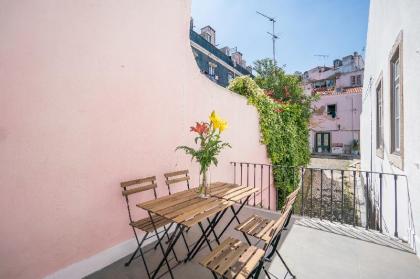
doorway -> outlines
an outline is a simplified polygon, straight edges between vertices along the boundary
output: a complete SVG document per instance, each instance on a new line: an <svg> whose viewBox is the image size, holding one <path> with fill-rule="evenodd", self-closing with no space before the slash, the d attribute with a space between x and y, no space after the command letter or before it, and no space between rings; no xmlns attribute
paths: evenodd
<svg viewBox="0 0 420 279"><path fill-rule="evenodd" d="M320 133L316 133L315 140L315 152L320 153L327 153L331 152L331 148L330 150L331 144L331 138L330 133L326 132L318 132Z"/></svg>

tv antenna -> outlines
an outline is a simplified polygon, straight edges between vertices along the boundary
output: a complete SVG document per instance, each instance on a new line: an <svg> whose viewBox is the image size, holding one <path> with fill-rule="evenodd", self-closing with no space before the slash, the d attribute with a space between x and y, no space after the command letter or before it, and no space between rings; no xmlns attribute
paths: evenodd
<svg viewBox="0 0 420 279"><path fill-rule="evenodd" d="M318 57L323 59L324 63L324 68L325 66L325 62L327 57L328 59L329 55L323 54L315 54L314 56Z"/></svg>
<svg viewBox="0 0 420 279"><path fill-rule="evenodd" d="M272 40L273 50L273 60L276 65L276 59L275 46L275 42L278 38L277 34L276 36L275 33L275 22L276 22L275 18L268 16L260 12L256 11L256 13L264 17L270 21L272 22L272 33L268 32L267 33L271 36Z"/></svg>

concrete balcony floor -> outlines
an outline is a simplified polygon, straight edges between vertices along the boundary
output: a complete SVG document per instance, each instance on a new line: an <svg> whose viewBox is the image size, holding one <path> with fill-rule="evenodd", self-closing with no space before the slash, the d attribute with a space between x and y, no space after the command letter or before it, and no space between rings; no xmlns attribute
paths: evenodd
<svg viewBox="0 0 420 279"><path fill-rule="evenodd" d="M282 234L282 241L279 250L288 265L298 278L361 278L365 279L379 278L383 279L392 278L420 278L420 260L407 245L399 241L376 232L354 227L316 219L294 217L289 225L289 229ZM143 264L140 258L134 260L128 268L123 265L128 260L128 256L86 277L90 279L109 278L147 278ZM205 246L190 263L178 265L173 271L175 278L213 278L210 272L198 264L199 260L210 251ZM277 256L269 265L269 271L273 278L292 278L287 273L280 260ZM243 220L254 213L268 217L276 218L276 213L245 206L240 215L240 219ZM160 250L151 250L147 255L147 259L153 269L161 258ZM232 236L242 240L242 235L232 229L237 225L235 220L223 237ZM198 229L194 228L188 232L187 238L191 244L199 237ZM185 256L186 250L182 242L178 241L176 248L178 258ZM231 215L226 214L218 226L220 232L228 220ZM170 278L169 274L165 274L160 278ZM177 263L172 259L171 264ZM260 278L265 278L262 274Z"/></svg>

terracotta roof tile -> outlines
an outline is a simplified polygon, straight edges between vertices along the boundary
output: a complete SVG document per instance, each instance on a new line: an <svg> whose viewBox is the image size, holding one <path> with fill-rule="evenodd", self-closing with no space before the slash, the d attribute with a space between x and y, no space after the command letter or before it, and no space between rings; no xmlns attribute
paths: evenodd
<svg viewBox="0 0 420 279"><path fill-rule="evenodd" d="M339 92L336 90L335 89L331 89L319 88L313 90L313 94L316 93L317 93L322 96L329 95L333 95L352 94L358 94L362 93L362 87L354 87L350 88L344 88Z"/></svg>
<svg viewBox="0 0 420 279"><path fill-rule="evenodd" d="M351 88L347 88L343 90L345 94L346 93L362 93L362 87L353 87Z"/></svg>

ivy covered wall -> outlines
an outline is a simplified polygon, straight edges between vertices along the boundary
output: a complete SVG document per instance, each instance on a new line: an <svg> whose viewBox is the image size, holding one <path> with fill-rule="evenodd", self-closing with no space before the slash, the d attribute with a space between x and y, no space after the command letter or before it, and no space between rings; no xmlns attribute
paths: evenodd
<svg viewBox="0 0 420 279"><path fill-rule="evenodd" d="M309 138L309 131L310 105L314 98L310 97L304 95L299 82L299 77L285 74L283 70L267 59L255 62L258 76L254 79L247 76L238 77L232 80L228 88L232 91L244 96L248 98L248 103L255 106L258 111L261 136L261 142L266 145L267 151L273 165L273 171L274 181L279 193L279 206L282 206L283 199L296 187L299 180L299 167L307 165L310 159Z"/></svg>

